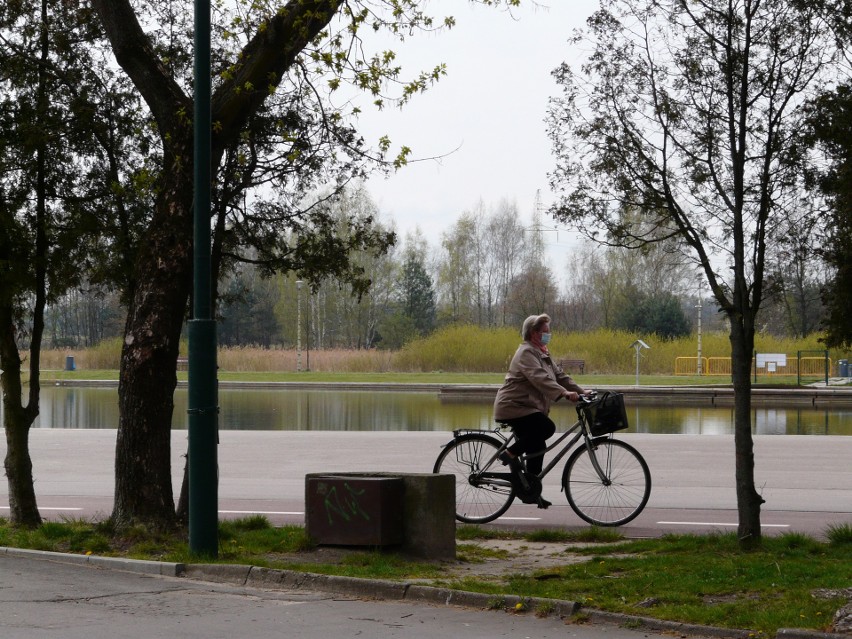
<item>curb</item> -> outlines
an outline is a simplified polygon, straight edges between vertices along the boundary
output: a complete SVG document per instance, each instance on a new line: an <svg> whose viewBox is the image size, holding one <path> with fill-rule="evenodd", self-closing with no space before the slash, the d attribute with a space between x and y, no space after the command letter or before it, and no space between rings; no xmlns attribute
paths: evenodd
<svg viewBox="0 0 852 639"><path fill-rule="evenodd" d="M367 599L409 601L439 605L449 605L482 609L514 609L519 604L528 610L545 604L553 615L570 616L581 610L577 602L539 598L526 598L513 595L493 595L396 581L337 576L279 569L215 564L188 564L180 576L192 579L262 588L318 591L349 595Z"/></svg>
<svg viewBox="0 0 852 639"><path fill-rule="evenodd" d="M348 577L234 564L189 564L106 557L4 547L0 547L0 555L18 556L128 572L174 577L257 588L318 591L349 595L364 599L407 601L446 606L454 606L487 610L511 610L520 605L527 611L546 608L551 616L568 617L580 614L591 622L676 634L680 636L711 637L718 639L747 639L756 635L753 631L683 623L585 608L573 601L478 593L396 581ZM778 629L775 639L839 639L851 635L803 629Z"/></svg>
<svg viewBox="0 0 852 639"><path fill-rule="evenodd" d="M114 570L164 576L180 576L185 570L185 565L181 563L162 562L146 560L139 560L123 558L105 557L90 555L83 555L6 547L0 547L0 555L19 556L66 563L99 567Z"/></svg>
<svg viewBox="0 0 852 639"><path fill-rule="evenodd" d="M582 611L592 622L609 624L637 629L675 634L679 636L695 636L712 637L722 639L746 639L757 636L757 633L748 630L691 624L626 614L587 609Z"/></svg>

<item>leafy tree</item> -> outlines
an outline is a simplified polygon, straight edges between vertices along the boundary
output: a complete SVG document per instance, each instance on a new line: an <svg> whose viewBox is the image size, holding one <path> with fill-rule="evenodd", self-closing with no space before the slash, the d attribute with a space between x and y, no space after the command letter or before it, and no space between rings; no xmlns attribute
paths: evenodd
<svg viewBox="0 0 852 639"><path fill-rule="evenodd" d="M826 308L826 316L824 322L826 347L849 347L852 343L852 315L849 311L850 303L849 292L852 288L852 142L849 135L852 130L852 87L848 83L839 86L831 92L826 92L812 103L805 138L808 144L819 147L828 158L830 165L816 177L818 187L827 199L830 209L825 218L826 227L824 235L820 239L821 248L820 253L832 270L832 277L822 289L822 299Z"/></svg>
<svg viewBox="0 0 852 639"><path fill-rule="evenodd" d="M400 308L391 311L386 315L382 319L379 326L379 339L377 346L383 349L397 349L402 347L409 341L416 339L419 333L411 317L403 313Z"/></svg>
<svg viewBox="0 0 852 639"><path fill-rule="evenodd" d="M116 465L116 493L112 519L120 526L135 522L171 526L174 518L170 468L170 426L178 340L187 304L191 275L192 143L190 73L183 36L190 31L183 17L191 14L186 3L146 4L136 11L128 0L92 0L117 61L145 101L159 136L161 155L155 205L136 255L122 357ZM336 135L336 124L353 113L333 107L327 96L347 82L370 94L379 107L389 101L384 89L393 85L402 103L443 74L441 66L404 83L392 52L367 55L361 33L385 29L400 39L414 30L436 26L414 0L386 0L346 2L339 0L291 0L285 3L250 3L233 12L217 6L213 56L216 74L212 108L212 164L224 190L216 198L227 207L239 199L230 186L238 185L255 152L265 152L277 162L292 164L295 181L315 167L308 161L323 135L330 135L340 155L362 153L354 136ZM296 246L273 242L267 256L271 269L292 269L311 282L319 281L325 269L347 259L331 233L325 233L326 221L314 217L310 234L295 232ZM250 235L272 239L278 235L272 229L285 219L310 214L268 201L250 216L243 207L242 217L260 226L239 228L236 239ZM275 148L253 146L251 134L256 119L274 112L278 133ZM231 246L226 235L231 232L216 210L214 220L214 260L223 259ZM272 109L277 99L303 88L306 103L282 99L282 109ZM312 134L304 136L309 109L318 114ZM408 150L403 147L395 163L404 164ZM382 139L378 152L388 151L389 141ZM364 243L389 240L365 235ZM300 116L293 124L283 110Z"/></svg>
<svg viewBox="0 0 852 639"><path fill-rule="evenodd" d="M582 249L569 265L569 281L565 297L566 325L576 329L589 330L597 327L616 328L653 332L657 329L647 325L641 314L650 312L656 313L655 303L668 304L668 297L682 297L691 274L679 250L669 240L647 245L640 251L613 246Z"/></svg>
<svg viewBox="0 0 852 639"><path fill-rule="evenodd" d="M435 295L431 279L425 267L423 255L410 248L406 252L402 268L402 276L400 284L403 316L409 319L411 324L422 337L428 334L435 328Z"/></svg>
<svg viewBox="0 0 852 639"><path fill-rule="evenodd" d="M584 228L607 231L607 241L632 247L677 236L701 267L720 306L729 320L735 405L736 488L739 517L738 533L744 547L760 543L760 507L764 500L755 488L750 375L756 316L763 302L768 231L794 202L801 186L795 167L794 133L804 125L803 98L834 75L832 43L824 40L825 25L817 11L788 1L768 2L757 0L660 3L642 0L613 0L589 19L587 33L592 52L578 74L565 63L554 72L564 94L552 102L548 124L558 162L551 181L563 194L555 213L559 219L585 223ZM629 223L631 211L641 211L647 223L639 226Z"/></svg>
<svg viewBox="0 0 852 639"><path fill-rule="evenodd" d="M589 331L602 324L599 316L598 293L590 282L589 273L596 265L598 261L595 251L588 247L584 247L571 253L566 267L567 271L567 281L562 293L562 303L558 317L558 324L563 330L574 331Z"/></svg>
<svg viewBox="0 0 852 639"><path fill-rule="evenodd" d="M91 256L99 251L99 234L104 218L115 214L109 181L103 178L110 172L106 155L118 152L105 132L110 129L109 105L115 96L107 82L92 83L98 65L97 57L77 48L75 43L92 39L94 22L88 8L72 12L68 7L42 2L9 2L0 7L0 172L0 362L7 448L5 466L9 486L11 517L15 523L35 527L40 521L33 484L32 466L28 446L29 429L39 412L40 352L44 331L45 308L79 283ZM20 343L29 345L29 388L25 403L22 399L22 362L18 349Z"/></svg>
<svg viewBox="0 0 852 639"><path fill-rule="evenodd" d="M559 293L554 276L549 267L533 263L518 274L511 282L507 302L510 311L507 315L510 324L520 327L525 318L530 315L544 313L557 306Z"/></svg>
<svg viewBox="0 0 852 639"><path fill-rule="evenodd" d="M377 329L381 317L391 303L395 271L393 249L385 243L365 246L356 236L362 228L372 228L377 236L395 237L395 233L379 221L377 207L363 187L345 189L338 200L321 204L335 221L334 232L339 241L349 246L349 266L346 274L330 273L318 284L314 284L312 290L313 304L316 314L312 323L313 343L319 347L372 348L377 338Z"/></svg>
<svg viewBox="0 0 852 639"><path fill-rule="evenodd" d="M491 214L486 211L484 203L480 201L473 210L464 212L450 230L443 234L438 272L438 286L440 310L443 319L452 322L469 322L482 326L505 325L508 315L512 310L507 303L511 281L528 265L529 255L535 255L540 260L541 252L535 244L536 237L530 237L520 221L516 205L503 199Z"/></svg>
<svg viewBox="0 0 852 639"><path fill-rule="evenodd" d="M758 316L763 329L774 334L804 337L818 330L824 310L820 297L820 290L825 278L825 263L820 258L821 250L820 246L824 240L820 231L825 216L821 208L812 204L813 198L803 198L791 213L789 218L772 230L773 241L767 256L766 304Z"/></svg>
<svg viewBox="0 0 852 639"><path fill-rule="evenodd" d="M450 230L442 234L441 246L442 252L438 274L438 284L443 309L442 318L451 323L461 322L476 323L476 313L473 301L477 297L476 275L478 267L476 246L476 221L470 213L464 213Z"/></svg>
<svg viewBox="0 0 852 639"><path fill-rule="evenodd" d="M280 332L274 310L277 300L277 290L270 277L262 277L258 268L252 265L242 265L227 277L227 288L220 293L220 302L218 306L219 342L224 345L256 345L268 347L275 341Z"/></svg>
<svg viewBox="0 0 852 639"><path fill-rule="evenodd" d="M673 339L691 334L691 324L684 314L680 301L670 293L661 293L656 295L638 295L626 306L622 308L617 323L617 327L647 335L655 334L664 339Z"/></svg>
<svg viewBox="0 0 852 639"><path fill-rule="evenodd" d="M506 326L511 310L508 303L510 284L520 271L522 267L525 233L517 204L504 199L498 203L497 208L486 222L486 253L488 260L485 268L492 277L495 289L494 302L496 314L490 324Z"/></svg>

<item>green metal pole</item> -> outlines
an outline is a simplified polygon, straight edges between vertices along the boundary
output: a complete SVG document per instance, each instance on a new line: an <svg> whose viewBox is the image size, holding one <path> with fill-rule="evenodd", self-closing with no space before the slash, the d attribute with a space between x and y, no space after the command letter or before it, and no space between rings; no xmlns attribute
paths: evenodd
<svg viewBox="0 0 852 639"><path fill-rule="evenodd" d="M193 554L216 558L218 551L217 392L216 322L212 319L210 237L211 132L210 0L195 0L194 101L194 239L193 316L188 325L189 351L189 448L189 548Z"/></svg>

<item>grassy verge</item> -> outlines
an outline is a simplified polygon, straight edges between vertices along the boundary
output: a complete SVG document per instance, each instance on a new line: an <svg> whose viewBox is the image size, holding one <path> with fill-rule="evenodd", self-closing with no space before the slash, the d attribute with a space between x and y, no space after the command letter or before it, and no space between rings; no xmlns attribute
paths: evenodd
<svg viewBox="0 0 852 639"><path fill-rule="evenodd" d="M375 383L442 384L456 384L493 385L503 383L504 373L403 372L371 373L323 372L242 372L220 371L218 377L219 381L256 383L277 382ZM730 386L730 378L723 376L690 376L642 375L639 383L643 386ZM53 370L42 370L42 383L49 384L56 381L91 380L118 381L118 370L79 370L75 371ZM589 388L605 386L635 386L635 375L583 375L574 377L578 383ZM179 371L178 380L187 380L187 372ZM785 378L784 383L795 386L795 378Z"/></svg>
<svg viewBox="0 0 852 639"><path fill-rule="evenodd" d="M489 584L489 592L508 592L534 598L571 599L589 607L668 620L722 627L747 629L773 635L781 628L806 628L827 630L836 610L847 602L847 597L817 595L822 590L838 590L850 584L849 544L824 544L796 533L765 539L761 550L746 553L740 550L734 534L723 535L667 537L663 539L624 542L601 548L567 548L568 552L585 554L589 561L531 574L515 575L502 584ZM482 585L468 579L451 584L462 589L480 589Z"/></svg>
<svg viewBox="0 0 852 639"><path fill-rule="evenodd" d="M771 636L780 628L828 629L835 611L847 601L837 591L849 587L852 577L849 558L852 547L852 525L839 525L826 531L827 543L794 533L764 539L761 550L743 552L734 535L676 536L627 542L615 531L591 529L579 532L539 531L523 535L469 527L459 527L459 562L480 562L506 554L478 547L477 540L505 537L560 544L567 557L565 563L510 577L451 579L446 564L414 561L390 552L351 551L326 554L312 546L300 526L273 528L263 516L220 523L218 561L359 577L406 580L415 578L446 586L490 594L578 601L592 608L684 622L750 630ZM139 528L118 534L109 524L70 520L45 523L35 531L19 530L0 518L0 545L64 552L183 562L192 561L184 536L156 534ZM569 562L566 554L581 558L580 562Z"/></svg>

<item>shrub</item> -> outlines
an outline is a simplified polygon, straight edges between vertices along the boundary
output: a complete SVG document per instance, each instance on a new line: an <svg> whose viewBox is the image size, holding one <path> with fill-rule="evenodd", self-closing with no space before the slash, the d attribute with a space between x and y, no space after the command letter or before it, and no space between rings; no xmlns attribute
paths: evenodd
<svg viewBox="0 0 852 639"><path fill-rule="evenodd" d="M852 524L846 523L841 524L832 524L827 527L826 532L826 537L831 545L852 545Z"/></svg>
<svg viewBox="0 0 852 639"><path fill-rule="evenodd" d="M426 372L435 371L468 372L488 372L505 371L520 341L517 329L503 328L482 328L472 325L452 325L439 330L427 337L410 342L401 349L393 360L395 370Z"/></svg>
<svg viewBox="0 0 852 639"><path fill-rule="evenodd" d="M323 372L357 373L419 372L504 373L521 339L518 327L484 328L468 324L446 326L428 336L411 341L397 351L372 349L302 349L302 369ZM602 328L585 332L567 332L555 325L551 351L555 359L580 359L585 361L585 374L629 374L635 371L635 350L630 346L639 337L651 347L641 352L640 371L643 375L673 375L676 357L694 357L697 353L697 336L693 335L667 340L652 334ZM218 365L222 371L241 372L289 372L297 370L297 351L291 348L239 346L219 348ZM66 356L74 355L79 370L118 370L120 361L121 338L114 338L88 349L57 349L41 351L42 370L63 370ZM785 353L792 358L798 350L821 350L818 333L801 339L781 338L761 334L756 336L756 351L764 353ZM702 336L702 356L707 357L730 357L729 336L722 332L705 332ZM181 355L186 357L187 345L185 339L180 346ZM833 350L829 355L834 360L845 355Z"/></svg>

